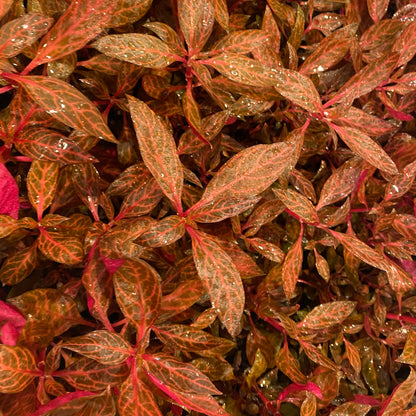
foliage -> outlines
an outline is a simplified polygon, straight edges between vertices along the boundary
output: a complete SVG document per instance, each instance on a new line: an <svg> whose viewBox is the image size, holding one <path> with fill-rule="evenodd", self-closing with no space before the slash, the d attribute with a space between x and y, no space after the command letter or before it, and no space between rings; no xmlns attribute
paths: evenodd
<svg viewBox="0 0 416 416"><path fill-rule="evenodd" d="M0 140L0 413L5 416L38 416L279 415L382 415L416 415L416 217L416 123L416 2L409 0L266 0L4 0L0 2Z"/></svg>

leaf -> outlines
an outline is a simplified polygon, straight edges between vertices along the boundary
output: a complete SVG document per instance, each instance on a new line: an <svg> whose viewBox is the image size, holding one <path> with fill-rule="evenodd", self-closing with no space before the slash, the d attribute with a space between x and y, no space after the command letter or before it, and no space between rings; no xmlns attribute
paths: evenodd
<svg viewBox="0 0 416 416"><path fill-rule="evenodd" d="M218 245L209 235L193 229L189 230L192 240L192 245L194 260L198 273L209 296L213 307L217 310L220 320L232 336L236 336L240 330L240 323L243 312L245 298L243 285L239 274L229 255L222 249Z"/></svg>
<svg viewBox="0 0 416 416"><path fill-rule="evenodd" d="M266 258L274 262L281 263L284 258L284 252L276 245L270 242L260 238L256 237L252 238L246 238L250 246L255 250Z"/></svg>
<svg viewBox="0 0 416 416"><path fill-rule="evenodd" d="M129 106L135 129L142 157L145 164L155 178L165 195L172 201L177 212L181 212L181 197L183 186L183 171L181 163L178 156L175 142L171 134L163 123L155 113L143 102L130 96L128 96Z"/></svg>
<svg viewBox="0 0 416 416"><path fill-rule="evenodd" d="M227 5L227 1L225 0L210 0L211 3L214 9L214 14L215 20L219 23L222 28L228 32L229 28L229 15Z"/></svg>
<svg viewBox="0 0 416 416"><path fill-rule="evenodd" d="M79 263L84 259L83 244L77 237L68 236L58 232L52 231L48 231L42 228L39 236L37 242L39 250L49 259L58 263L69 265L74 265Z"/></svg>
<svg viewBox="0 0 416 416"><path fill-rule="evenodd" d="M152 0L117 0L113 11L111 14L109 22L107 23L107 27L117 27L126 25L130 23L133 23L141 19L147 12L152 4Z"/></svg>
<svg viewBox="0 0 416 416"><path fill-rule="evenodd" d="M303 233L301 232L296 242L292 245L287 253L282 266L283 286L286 297L289 301L293 295L296 287L296 285L302 266L303 256L302 245L302 241Z"/></svg>
<svg viewBox="0 0 416 416"><path fill-rule="evenodd" d="M215 337L204 331L190 327L191 326L176 324L177 325L167 324L165 325L158 325L152 328L156 335L163 343L176 349L186 351L198 353L200 355L209 357L222 356L226 354L235 347L234 342L219 337Z"/></svg>
<svg viewBox="0 0 416 416"><path fill-rule="evenodd" d="M322 188L318 204L315 209L319 210L323 207L334 203L348 196L356 188L363 169L363 164L361 159L355 157L350 159L343 164L327 179Z"/></svg>
<svg viewBox="0 0 416 416"><path fill-rule="evenodd" d="M214 22L214 7L210 1L200 0L178 0L178 18L180 27L188 46L190 56L202 50L212 31Z"/></svg>
<svg viewBox="0 0 416 416"><path fill-rule="evenodd" d="M8 170L4 164L0 162L0 216L7 215L13 218L10 219L17 219L18 217L20 205L19 200L19 191L16 183L13 177ZM1 229L0 234L0 238L4 237L12 231L7 232L7 228L2 228L6 225L1 223L2 222L0 219ZM12 226L11 222L8 228ZM5 218L4 222L8 222Z"/></svg>
<svg viewBox="0 0 416 416"><path fill-rule="evenodd" d="M367 5L370 16L373 20L375 22L381 20L387 11L387 10L390 0L367 0Z"/></svg>
<svg viewBox="0 0 416 416"><path fill-rule="evenodd" d="M349 50L354 36L358 28L358 25L354 23L334 32L319 43L317 48L306 59L302 65L300 72L303 74L311 74L325 71L342 60Z"/></svg>
<svg viewBox="0 0 416 416"><path fill-rule="evenodd" d="M317 405L316 402L316 397L312 394L307 392L305 400L302 403L300 411L300 416L316 416Z"/></svg>
<svg viewBox="0 0 416 416"><path fill-rule="evenodd" d="M320 331L319 330L327 329L331 326L339 324L343 321L355 310L356 302L348 301L333 301L335 302L323 303L316 307L310 312L307 315L297 326L303 329Z"/></svg>
<svg viewBox="0 0 416 416"><path fill-rule="evenodd" d="M24 130L24 133L20 135L18 139L14 141L15 147L23 154L33 159L52 162L56 162L65 164L91 162L96 162L97 160L85 151L76 143L65 136L49 129L37 127L30 129Z"/></svg>
<svg viewBox="0 0 416 416"><path fill-rule="evenodd" d="M104 36L92 44L93 47L108 56L114 58L134 64L143 66L149 68L161 69L166 67L178 60L174 50L173 50L164 42L154 36L150 35L135 33L127 33L123 34Z"/></svg>
<svg viewBox="0 0 416 416"><path fill-rule="evenodd" d="M126 318L127 318L138 328L138 340L142 339L146 331L156 319L160 309L162 293L157 272L149 265L145 262L141 260L134 261L129 259L113 274L113 282L117 301Z"/></svg>
<svg viewBox="0 0 416 416"><path fill-rule="evenodd" d="M362 131L360 130L348 127L341 127L331 124L334 129L351 150L357 154L369 163L382 171L392 175L398 174L397 168L394 162L379 144L372 139Z"/></svg>
<svg viewBox="0 0 416 416"><path fill-rule="evenodd" d="M52 18L43 15L39 13L33 13L29 14L26 14L4 24L0 29L0 58L10 58L17 55L28 46L29 46L45 33L46 33L53 22Z"/></svg>
<svg viewBox="0 0 416 416"><path fill-rule="evenodd" d="M34 355L28 348L17 346L0 345L0 393L17 393L23 391L32 381L38 375L37 372L36 361Z"/></svg>
<svg viewBox="0 0 416 416"><path fill-rule="evenodd" d="M278 369L284 373L289 379L296 383L305 384L307 380L306 376L302 372L299 367L299 362L295 359L290 351L286 342L285 342L284 346L280 350L278 354L276 362Z"/></svg>
<svg viewBox="0 0 416 416"><path fill-rule="evenodd" d="M410 367L410 374L407 379L396 387L393 392L390 398L390 401L384 411L382 416L392 416L397 415L404 411L408 405L414 397L416 386L416 373L414 369Z"/></svg>
<svg viewBox="0 0 416 416"><path fill-rule="evenodd" d="M396 361L407 364L412 365L416 365L416 332L413 330L409 330L404 348L401 354L396 360Z"/></svg>
<svg viewBox="0 0 416 416"><path fill-rule="evenodd" d="M40 76L18 76L17 80L34 101L56 119L72 128L81 130L93 136L115 143L116 140L106 124L104 122L99 112L93 103L75 88L71 85L63 81L58 79Z"/></svg>
<svg viewBox="0 0 416 416"><path fill-rule="evenodd" d="M117 399L117 408L120 416L163 416L159 409L156 399L153 393L146 384L142 382L134 375L132 375L131 379L127 379L120 387L120 392Z"/></svg>
<svg viewBox="0 0 416 416"><path fill-rule="evenodd" d="M332 411L329 416L364 416L370 411L371 407L371 405L352 402L348 402L342 404Z"/></svg>
<svg viewBox="0 0 416 416"><path fill-rule="evenodd" d="M15 0L3 0L0 4L0 19L3 18L8 11L11 7L14 1Z"/></svg>
<svg viewBox="0 0 416 416"><path fill-rule="evenodd" d="M308 342L300 341L303 350L309 359L314 362L335 372L337 372L338 368L335 363L324 354L319 348Z"/></svg>
<svg viewBox="0 0 416 416"><path fill-rule="evenodd" d="M344 338L345 349L347 358L350 363L356 374L359 374L361 371L361 360L358 349L351 343L347 340Z"/></svg>
<svg viewBox="0 0 416 416"><path fill-rule="evenodd" d="M58 183L59 169L59 165L53 162L45 161L33 161L30 168L27 179L28 195L31 205L36 209L38 220L41 220L43 213L52 203L54 199Z"/></svg>
<svg viewBox="0 0 416 416"><path fill-rule="evenodd" d="M5 259L0 269L0 281L5 285L15 285L31 274L35 268L37 261L37 248L35 243L23 249L20 249Z"/></svg>
<svg viewBox="0 0 416 416"><path fill-rule="evenodd" d="M184 363L168 355L160 354L149 355L143 353L143 366L146 372L155 378L169 390L171 390L175 393L183 394L204 395L221 394L208 378L193 366L188 363Z"/></svg>
<svg viewBox="0 0 416 416"><path fill-rule="evenodd" d="M396 41L394 45L393 50L401 54L397 63L397 67L399 67L406 64L413 58L416 53L416 48L415 43L416 39L415 36L416 26L415 22L410 22L405 28L399 36Z"/></svg>
<svg viewBox="0 0 416 416"><path fill-rule="evenodd" d="M137 241L138 244L143 245L149 247L160 247L164 246L169 245L180 239L185 233L185 223L184 219L179 217L175 215L166 217L147 230L141 235Z"/></svg>
<svg viewBox="0 0 416 416"><path fill-rule="evenodd" d="M194 98L191 89L187 88L185 93L182 98L182 106L184 115L191 129L195 130L199 135L198 139L202 141L202 140L206 141L204 131L203 133L201 117L198 105Z"/></svg>
<svg viewBox="0 0 416 416"><path fill-rule="evenodd" d="M103 330L95 330L97 331L92 331L85 335L71 338L63 343L61 347L74 351L84 356L106 365L117 365L123 363L130 355L130 346L121 336L116 333Z"/></svg>
<svg viewBox="0 0 416 416"><path fill-rule="evenodd" d="M106 365L85 357L76 360L66 367L65 369L55 373L55 375L61 377L73 387L79 390L96 391L104 390L109 386L111 387L122 383L127 377L129 373L129 369L126 363L115 365Z"/></svg>
<svg viewBox="0 0 416 416"><path fill-rule="evenodd" d="M232 53L245 54L249 53L254 49L260 47L268 41L268 35L265 31L261 30L247 30L235 31L226 36L213 45L211 48L210 54L217 53Z"/></svg>
<svg viewBox="0 0 416 416"><path fill-rule="evenodd" d="M80 49L85 46L88 42L99 34L109 22L116 2L109 0L89 0L88 2L82 1L73 1L70 5L47 34L41 39L36 56L27 69L28 71L43 63L52 61L67 55Z"/></svg>
<svg viewBox="0 0 416 416"><path fill-rule="evenodd" d="M283 203L288 209L300 217L304 221L308 223L319 223L319 219L315 208L311 202L304 196L297 192L289 188L282 190L284 189L273 188L274 193Z"/></svg>

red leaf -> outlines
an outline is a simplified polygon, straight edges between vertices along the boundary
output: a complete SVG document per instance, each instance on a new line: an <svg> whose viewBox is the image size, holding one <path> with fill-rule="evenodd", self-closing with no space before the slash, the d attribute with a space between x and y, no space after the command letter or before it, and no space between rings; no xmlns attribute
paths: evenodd
<svg viewBox="0 0 416 416"><path fill-rule="evenodd" d="M301 231L299 236L297 240L291 247L287 253L282 266L283 284L284 291L287 299L290 300L294 293L299 274L301 270L303 258L302 244L303 232Z"/></svg>
<svg viewBox="0 0 416 416"><path fill-rule="evenodd" d="M129 105L140 150L143 160L165 194L172 202L178 214L182 211L181 204L181 197L183 186L183 171L181 163L178 156L175 142L171 134L167 128L157 115L143 102L133 97L129 96Z"/></svg>
<svg viewBox="0 0 416 416"><path fill-rule="evenodd" d="M33 13L29 14L25 14L3 25L0 29L0 58L10 58L16 56L24 49L29 46L45 33L46 33L53 22L53 19L47 16L44 16L39 13Z"/></svg>
<svg viewBox="0 0 416 416"><path fill-rule="evenodd" d="M322 330L334 325L339 324L347 318L355 309L356 302L348 301L335 301L333 302L321 304L313 309L298 325L300 328L308 330Z"/></svg>
<svg viewBox="0 0 416 416"><path fill-rule="evenodd" d="M84 335L72 338L69 339L59 346L74 351L84 356L106 365L117 365L123 363L130 355L130 346L121 336L116 333L103 330L96 330Z"/></svg>
<svg viewBox="0 0 416 416"><path fill-rule="evenodd" d="M19 218L18 217L19 209L20 205L19 200L19 191L16 183L13 177L3 163L0 163L0 214L7 215L15 219ZM0 230L0 235L4 234Z"/></svg>
<svg viewBox="0 0 416 416"><path fill-rule="evenodd" d="M48 33L42 38L35 58L26 70L27 73L36 66L62 57L80 49L101 32L110 20L116 2L109 0L89 0L88 2L84 1L73 1L65 12L59 19Z"/></svg>
<svg viewBox="0 0 416 416"><path fill-rule="evenodd" d="M214 7L210 1L202 0L178 0L178 18L180 26L188 47L190 56L202 50L212 31L214 22Z"/></svg>
<svg viewBox="0 0 416 416"><path fill-rule="evenodd" d="M58 79L40 76L13 76L13 80L19 82L37 104L46 110L48 113L59 121L75 129L81 130L93 136L112 142L117 142L101 116L98 110L92 102L74 87L66 82Z"/></svg>
<svg viewBox="0 0 416 416"><path fill-rule="evenodd" d="M0 385L0 393L18 393L26 388L38 374L37 373L36 361L32 352L27 348L18 346L0 345L0 370L1 374Z"/></svg>
<svg viewBox="0 0 416 416"><path fill-rule="evenodd" d="M59 169L59 165L53 162L43 161L33 161L30 168L27 178L28 195L30 202L37 212L38 221L42 220L43 213L52 203L54 199L58 183Z"/></svg>
<svg viewBox="0 0 416 416"><path fill-rule="evenodd" d="M369 163L382 171L392 175L398 174L397 168L394 162L379 144L372 139L362 131L360 130L348 127L340 127L331 123L331 125L341 138L353 152L357 154Z"/></svg>
<svg viewBox="0 0 416 416"><path fill-rule="evenodd" d="M178 60L174 50L169 47L170 46L154 36L150 35L135 33L127 33L123 34L104 36L92 44L93 47L108 56L137 65L149 68L161 69L166 67Z"/></svg>
<svg viewBox="0 0 416 416"><path fill-rule="evenodd" d="M138 340L142 339L146 331L156 319L158 315L161 303L162 294L159 280L159 276L155 270L145 262L141 260L134 261L129 259L125 261L121 267L113 274L113 282L117 301L124 314L138 329Z"/></svg>
<svg viewBox="0 0 416 416"><path fill-rule="evenodd" d="M21 331L26 322L26 320L23 315L19 312L17 308L2 301L0 301L0 331L1 335L0 337L2 344L12 346L16 345Z"/></svg>
<svg viewBox="0 0 416 416"><path fill-rule="evenodd" d="M192 245L195 264L199 275L209 295L212 305L217 311L221 321L232 336L236 336L241 330L240 323L243 312L245 298L243 285L239 274L229 255L222 249L218 245L209 235L193 229L187 229L192 238Z"/></svg>
<svg viewBox="0 0 416 416"><path fill-rule="evenodd" d="M178 360L168 355L158 354L152 355L142 354L143 366L146 372L155 378L166 387L166 389L171 390L175 393L184 394L188 394L198 396L207 395L222 394L212 383L207 376L203 374L192 365Z"/></svg>

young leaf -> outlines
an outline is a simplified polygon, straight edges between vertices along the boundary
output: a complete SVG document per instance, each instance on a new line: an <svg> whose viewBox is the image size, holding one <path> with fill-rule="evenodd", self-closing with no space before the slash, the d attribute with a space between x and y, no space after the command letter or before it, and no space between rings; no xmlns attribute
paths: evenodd
<svg viewBox="0 0 416 416"><path fill-rule="evenodd" d="M36 244L32 244L32 245L25 248L17 251L13 254L8 257L3 263L0 269L0 281L5 285L15 285L24 279L31 274L35 267L37 262L37 249Z"/></svg>
<svg viewBox="0 0 416 416"><path fill-rule="evenodd" d="M42 38L35 58L26 70L28 71L32 69L36 66L65 56L80 49L101 32L110 20L116 2L109 0L91 0L87 2L83 1L73 1L65 12L58 20L49 32Z"/></svg>
<svg viewBox="0 0 416 416"><path fill-rule="evenodd" d="M192 55L202 50L212 31L214 22L214 7L210 1L200 0L178 0L178 18L180 26L188 47L190 55Z"/></svg>
<svg viewBox="0 0 416 416"><path fill-rule="evenodd" d="M73 86L61 80L53 78L38 76L19 76L16 79L38 105L45 109L48 113L59 121L75 129L79 129L93 136L112 142L116 142L116 140L93 103Z"/></svg>
<svg viewBox="0 0 416 416"><path fill-rule="evenodd" d="M162 69L168 66L172 63L178 60L174 50L169 47L170 46L154 36L136 33L112 35L103 37L92 44L93 47L108 56L113 58L150 68Z"/></svg>
<svg viewBox="0 0 416 416"><path fill-rule="evenodd" d="M411 368L410 370L410 374L406 380L396 387L392 394L389 402L383 413L383 416L393 416L399 414L404 411L414 396L416 388L416 374L415 370Z"/></svg>
<svg viewBox="0 0 416 416"><path fill-rule="evenodd" d="M345 320L354 310L357 302L347 301L335 301L322 304L314 308L314 309L297 325L303 329L312 330L322 330L334 325L338 324Z"/></svg>
<svg viewBox="0 0 416 416"><path fill-rule="evenodd" d="M53 162L43 161L33 161L30 168L27 179L28 195L30 202L37 212L37 216L39 221L42 219L43 213L52 203L55 196L56 188L58 183L59 169L59 165Z"/></svg>
<svg viewBox="0 0 416 416"><path fill-rule="evenodd" d="M72 338L62 344L61 347L74 351L84 356L106 365L112 365L114 366L123 363L130 355L130 346L121 336L116 333L102 330L97 330L81 336Z"/></svg>
<svg viewBox="0 0 416 416"><path fill-rule="evenodd" d="M42 254L46 257L58 263L69 265L74 265L79 263L84 259L83 244L79 239L75 237L65 235L55 231L48 231L42 227L40 230L41 231L37 241L37 245Z"/></svg>
<svg viewBox="0 0 416 416"><path fill-rule="evenodd" d="M0 162L0 217L3 217L3 215L7 215L11 217L9 227L5 225L1 222L9 222L5 217L3 221L0 219L1 228L0 226L0 238L4 237L10 233L14 227L12 224L12 219L17 219L18 217L20 205L19 200L19 191L16 183L13 177L8 170L4 164ZM8 228L11 231L7 232Z"/></svg>
<svg viewBox="0 0 416 416"><path fill-rule="evenodd" d="M134 261L132 260L126 260L122 266L113 274L113 282L117 301L124 314L138 329L138 340L142 339L146 331L156 319L158 315L161 303L161 289L157 272L149 265L145 262L141 260Z"/></svg>
<svg viewBox="0 0 416 416"><path fill-rule="evenodd" d="M302 243L303 233L301 232L297 240L291 247L287 253L282 266L283 286L285 294L287 299L291 299L292 296L295 290L299 274L301 270L303 258Z"/></svg>
<svg viewBox="0 0 416 416"><path fill-rule="evenodd" d="M331 123L331 125L341 138L347 145L350 149L372 165L384 172L393 175L398 174L397 168L394 162L384 150L381 146L368 136L363 131L348 127L340 127Z"/></svg>
<svg viewBox="0 0 416 416"><path fill-rule="evenodd" d="M181 204L181 197L183 186L183 169L177 153L175 142L167 128L155 113L143 102L130 96L128 96L129 106L131 113L141 154L144 162L158 183L165 194L172 202L178 213L182 211Z"/></svg>
<svg viewBox="0 0 416 416"><path fill-rule="evenodd" d="M190 364L182 362L168 355L159 354L151 355L142 355L143 360L143 366L146 372L155 378L168 389L176 393L184 394L203 395L208 395L221 394L219 390L213 385L209 378L200 372Z"/></svg>
<svg viewBox="0 0 416 416"><path fill-rule="evenodd" d="M198 273L209 295L212 305L217 311L221 321L232 336L236 336L240 330L240 323L243 312L245 298L243 285L237 269L228 254L222 249L218 245L210 236L194 229L188 230L192 238L192 245L194 260Z"/></svg>
<svg viewBox="0 0 416 416"><path fill-rule="evenodd" d="M0 58L10 58L16 56L24 49L29 46L45 33L46 33L53 22L52 18L43 15L39 13L33 13L29 14L25 14L3 25L0 29Z"/></svg>
<svg viewBox="0 0 416 416"><path fill-rule="evenodd" d="M20 392L26 388L38 374L37 373L36 361L34 355L28 348L17 346L0 345L0 393L16 393Z"/></svg>

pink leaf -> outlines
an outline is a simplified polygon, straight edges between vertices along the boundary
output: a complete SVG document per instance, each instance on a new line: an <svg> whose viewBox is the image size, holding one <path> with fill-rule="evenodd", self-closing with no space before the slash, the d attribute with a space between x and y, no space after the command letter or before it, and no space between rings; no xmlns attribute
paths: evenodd
<svg viewBox="0 0 416 416"><path fill-rule="evenodd" d="M14 179L8 170L3 163L0 163L0 214L8 215L16 219L18 218L19 208L19 193L17 185Z"/></svg>
<svg viewBox="0 0 416 416"><path fill-rule="evenodd" d="M0 338L1 342L5 345L10 345L15 346L19 337L21 331L26 322L26 320L23 315L19 312L17 308L2 301L0 301Z"/></svg>

